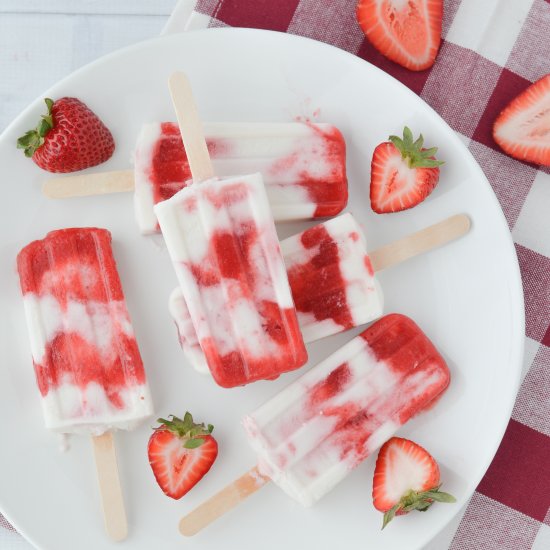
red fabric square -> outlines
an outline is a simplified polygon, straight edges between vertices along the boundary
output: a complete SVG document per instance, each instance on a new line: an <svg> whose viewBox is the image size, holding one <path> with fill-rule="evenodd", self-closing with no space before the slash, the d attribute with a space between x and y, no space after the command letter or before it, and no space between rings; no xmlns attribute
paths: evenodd
<svg viewBox="0 0 550 550"><path fill-rule="evenodd" d="M492 134L493 123L499 114L508 103L531 84L531 82L505 68L504 68L499 77L493 92L481 117L473 135L473 139L495 150L502 151L493 139Z"/></svg>
<svg viewBox="0 0 550 550"><path fill-rule="evenodd" d="M417 94L420 94L429 75L432 69L417 72L409 70L391 61L383 55L365 38L362 43L357 53L358 56L378 67L404 84Z"/></svg>
<svg viewBox="0 0 550 550"><path fill-rule="evenodd" d="M437 111L453 129L470 138L475 130L497 82L502 68L473 51L450 42L444 42L439 53L437 60L420 96Z"/></svg>
<svg viewBox="0 0 550 550"><path fill-rule="evenodd" d="M542 522L550 505L550 471L548 460L550 453L550 438L512 419L509 424L496 456L485 476L479 485L477 491L528 516Z"/></svg>
<svg viewBox="0 0 550 550"><path fill-rule="evenodd" d="M540 343L547 333L550 316L550 258L546 257L520 245L516 244L516 248L522 279L525 303L526 325L526 335Z"/></svg>
<svg viewBox="0 0 550 550"><path fill-rule="evenodd" d="M208 10L204 13L210 13L215 18L230 26L266 29L285 32L289 25L300 0L286 0L283 2L278 2L271 0L221 0L218 4L214 11ZM200 0L196 9L202 12Z"/></svg>
<svg viewBox="0 0 550 550"><path fill-rule="evenodd" d="M548 347L550 347L550 323L542 340L542 344L543 344ZM550 3L550 0L548 0L549 1Z"/></svg>

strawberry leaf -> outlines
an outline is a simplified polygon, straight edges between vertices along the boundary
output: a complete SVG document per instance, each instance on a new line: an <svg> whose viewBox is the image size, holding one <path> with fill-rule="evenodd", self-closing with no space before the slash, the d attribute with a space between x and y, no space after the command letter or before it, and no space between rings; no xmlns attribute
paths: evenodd
<svg viewBox="0 0 550 550"><path fill-rule="evenodd" d="M200 446L204 443L204 439L200 438L194 438L186 441L183 446L188 449L194 449Z"/></svg>
<svg viewBox="0 0 550 550"><path fill-rule="evenodd" d="M435 491L430 491L423 493L423 497L434 501L448 503L456 503L456 498L452 495L448 493L442 492L438 490L433 490Z"/></svg>
<svg viewBox="0 0 550 550"><path fill-rule="evenodd" d="M424 139L421 134L415 142L411 130L406 126L403 131L403 137L402 139L397 136L392 135L388 138L400 152L404 160L406 160L410 168L435 168L445 163L433 158L438 149L437 147L423 149Z"/></svg>
<svg viewBox="0 0 550 550"><path fill-rule="evenodd" d="M411 130L407 127L405 127L403 133L403 139L405 146L409 149L413 147L414 146L414 142L413 137Z"/></svg>
<svg viewBox="0 0 550 550"><path fill-rule="evenodd" d="M203 423L194 423L192 415L187 411L184 416L183 420L173 415L169 415L170 420L159 418L158 421L162 427L171 431L184 441L184 447L192 449L198 447L204 442L204 438L198 436L210 435L215 427L209 423L207 426Z"/></svg>
<svg viewBox="0 0 550 550"><path fill-rule="evenodd" d="M382 530L393 520L396 514L401 508L401 504L398 503L389 510L388 511L384 513L383 519Z"/></svg>

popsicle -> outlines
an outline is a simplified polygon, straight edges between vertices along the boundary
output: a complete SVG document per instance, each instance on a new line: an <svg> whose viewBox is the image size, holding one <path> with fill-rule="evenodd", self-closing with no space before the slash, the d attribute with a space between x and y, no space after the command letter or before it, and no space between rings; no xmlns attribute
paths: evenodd
<svg viewBox="0 0 550 550"><path fill-rule="evenodd" d="M228 176L260 172L263 177L274 218L278 221L319 218L337 215L347 204L346 158L345 141L340 131L333 125L321 123L296 122L292 123L205 123L204 128L206 140L214 169L217 174ZM160 231L153 206L171 197L192 179L188 161L177 124L170 122L144 124L139 135L134 155L134 171L125 171L79 175L50 179L44 186L44 194L56 198L130 190L135 187L134 202L136 219L142 235Z"/></svg>
<svg viewBox="0 0 550 550"><path fill-rule="evenodd" d="M170 198L157 204L155 210L194 327L209 368L216 382L222 387L234 387L258 380L275 378L281 373L298 368L307 362L307 355L299 327L276 232L261 175L255 174L225 178L215 178L188 81L183 73L177 73L170 78L171 91L194 182Z"/></svg>
<svg viewBox="0 0 550 550"><path fill-rule="evenodd" d="M104 496L108 526L113 538L124 538L126 526L116 468L116 459L110 429L131 429L153 412L145 371L133 331L111 247L111 235L107 230L95 228L70 228L50 232L44 239L32 242L20 251L17 262L37 384L41 395L43 415L47 429L63 433L86 433L94 436L94 444Z"/></svg>
<svg viewBox="0 0 550 550"><path fill-rule="evenodd" d="M179 529L183 534L192 535L270 480L304 506L311 506L332 489L412 417L431 407L449 385L450 373L445 361L429 339L411 319L401 314L390 314L382 318L245 418L243 424L250 442L258 457L258 465L233 484L181 520Z"/></svg>
<svg viewBox="0 0 550 550"><path fill-rule="evenodd" d="M37 383L41 394L46 427L59 432L72 433L82 432L99 435L113 428L130 429L153 412L143 365L125 303L124 296L111 248L111 236L107 230L94 228L74 228L50 232L43 240L34 241L20 251L17 261Z"/></svg>
<svg viewBox="0 0 550 550"><path fill-rule="evenodd" d="M349 212L280 242L302 334L306 343L368 323L382 315L383 305L382 291L375 277L372 259L377 272L388 266L388 261L396 258L401 261L441 245L467 233L471 223L466 215L457 215L368 254L363 230ZM188 361L199 372L205 374L209 373L187 306L180 289L176 288L169 297L169 310L177 328L180 344Z"/></svg>
<svg viewBox="0 0 550 550"><path fill-rule="evenodd" d="M382 315L382 295L374 277L374 273L366 249L366 243L362 229L349 212L336 218L329 220L281 242L281 246L302 335L306 343L364 324ZM169 298L169 309L177 327L181 346L190 363L200 372L209 373L187 306L180 289L176 288Z"/></svg>

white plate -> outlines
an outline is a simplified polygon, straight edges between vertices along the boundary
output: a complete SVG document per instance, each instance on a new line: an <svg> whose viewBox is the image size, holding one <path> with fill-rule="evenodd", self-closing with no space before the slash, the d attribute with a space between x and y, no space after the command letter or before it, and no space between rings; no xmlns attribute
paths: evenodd
<svg viewBox="0 0 550 550"><path fill-rule="evenodd" d="M1 441L0 464L0 505L14 525L39 548L57 550L112 548L213 549L350 548L418 549L432 538L460 508L472 492L491 461L505 429L520 378L524 325L522 291L517 261L507 225L488 182L463 143L435 112L398 82L364 61L328 45L285 34L239 29L218 29L160 38L121 51L81 69L46 92L48 97L77 96L90 106L112 130L118 147L112 159L98 170L127 168L138 130L143 122L174 118L166 84L169 74L177 68L189 73L203 118L222 121L286 121L318 114L318 120L336 124L345 134L349 155L350 209L365 227L371 249L456 213L467 212L474 222L471 233L459 241L381 274L387 312L398 311L413 317L443 353L452 371L452 385L436 408L413 421L399 432L423 444L440 462L445 489L458 497L458 505L436 505L426 514L413 514L397 520L381 533L381 517L371 504L373 456L313 508L305 510L273 485L267 487L193 539L182 540L176 528L180 517L254 464L255 458L246 441L238 419L298 376L297 372L239 389L223 390L185 365L166 306L167 297L177 282L161 241L137 235L130 194L52 202L41 195L40 186L48 175L14 149L16 137L35 125L45 105L38 99L7 129L0 142L4 197L1 207L0 259L2 308L0 390ZM211 472L180 502L165 497L156 484L147 461L146 446L153 421L134 432L117 434L117 450L131 533L123 546L108 542L103 529L90 444L87 438L73 438L71 452L61 454L58 439L43 428L14 263L18 249L54 228L90 225L104 226L113 232L115 254L159 415L181 414L189 408L197 419L213 423L221 452ZM438 187L424 203L408 212L384 216L373 215L367 200L372 149L390 134L400 133L404 124L424 134L428 146L440 146L439 157L446 160ZM354 335L348 332L309 347L312 365ZM283 237L306 226L302 223L281 227Z"/></svg>

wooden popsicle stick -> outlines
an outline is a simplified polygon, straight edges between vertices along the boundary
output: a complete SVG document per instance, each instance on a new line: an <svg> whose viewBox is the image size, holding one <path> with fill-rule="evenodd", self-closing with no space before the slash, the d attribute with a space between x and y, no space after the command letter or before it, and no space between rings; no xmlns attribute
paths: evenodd
<svg viewBox="0 0 550 550"><path fill-rule="evenodd" d="M266 484L269 480L269 478L260 473L257 465L246 473L205 502L180 520L179 527L180 532L186 536L193 536L205 527L237 505Z"/></svg>
<svg viewBox="0 0 550 550"><path fill-rule="evenodd" d="M440 246L467 234L471 226L470 218L464 214L459 214L450 217L443 221L430 226L424 229L382 247L368 254L375 272L381 271L396 264L403 262L413 257L434 249Z"/></svg>
<svg viewBox="0 0 550 550"><path fill-rule="evenodd" d="M108 432L100 436L92 436L95 460L104 517L105 527L108 534L113 541L123 541L127 536L128 529L125 510L119 478L113 434Z"/></svg>
<svg viewBox="0 0 550 550"><path fill-rule="evenodd" d="M208 150L200 117L194 100L190 83L186 75L181 72L174 72L169 79L169 87L179 127L193 179L197 183L211 178L215 175Z"/></svg>
<svg viewBox="0 0 550 550"><path fill-rule="evenodd" d="M83 174L71 176L59 177L49 179L42 185L42 192L46 197L54 199L61 199L82 196L88 196L133 191L134 187L134 170L122 170L109 172L99 173Z"/></svg>

